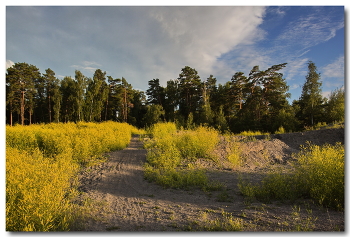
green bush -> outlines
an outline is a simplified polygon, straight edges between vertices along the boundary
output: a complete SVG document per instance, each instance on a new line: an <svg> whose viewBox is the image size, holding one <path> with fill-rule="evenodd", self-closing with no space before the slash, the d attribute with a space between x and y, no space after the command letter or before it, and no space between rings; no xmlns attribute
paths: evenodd
<svg viewBox="0 0 350 237"><path fill-rule="evenodd" d="M320 146L308 144L302 147L302 151L295 155L296 160L295 169L292 174L272 173L264 178L260 184L254 185L241 179L238 185L241 193L246 196L252 198L256 198L263 201L269 201L273 199L282 200L293 200L297 198L304 197L311 198L317 201L321 205L334 208L340 210L344 208L344 146L338 143L335 146L329 145Z"/></svg>
<svg viewBox="0 0 350 237"><path fill-rule="evenodd" d="M182 131L178 133L175 139L175 143L177 148L181 153L183 159L195 160L198 158L212 158L212 152L218 143L219 141L219 135L217 131L213 129L205 127L199 127L194 130Z"/></svg>
<svg viewBox="0 0 350 237"><path fill-rule="evenodd" d="M198 169L192 166L190 162L196 161L199 158L206 158L213 159L213 154L212 153L219 141L218 132L213 129L205 127L199 127L194 130L188 130L176 131L176 127L174 123L159 123L154 125L151 129L153 139L146 142L144 146L147 150L147 162L145 166L145 178L150 181L155 182L166 188L181 188L198 187L204 189L208 189L219 188L220 185L209 182L204 170Z"/></svg>
<svg viewBox="0 0 350 237"><path fill-rule="evenodd" d="M344 145L338 143L335 145L330 145L318 146L309 144L303 147L302 151L294 157L299 161L296 167L296 178L303 187L304 191L308 193L310 197L318 201L322 205L340 209L344 208Z"/></svg>

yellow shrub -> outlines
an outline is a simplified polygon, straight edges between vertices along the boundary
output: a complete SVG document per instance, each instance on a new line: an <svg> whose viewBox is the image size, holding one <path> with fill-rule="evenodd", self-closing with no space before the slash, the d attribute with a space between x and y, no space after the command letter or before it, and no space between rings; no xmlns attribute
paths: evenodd
<svg viewBox="0 0 350 237"><path fill-rule="evenodd" d="M50 159L44 158L39 150L29 153L21 151L15 148L7 147L6 164L6 230L11 231L40 231L67 230L69 223L69 200L64 197L70 190L70 179L77 171L78 166L69 161L69 157L62 157L54 163Z"/></svg>
<svg viewBox="0 0 350 237"><path fill-rule="evenodd" d="M219 134L216 130L205 127L199 127L194 130L176 131L176 127L174 123L158 123L153 126L150 131L152 132L153 138L151 141L147 142L145 146L147 150L147 163L145 166L145 176L148 180L153 181L165 187L183 188L187 188L190 186L198 186L204 188L217 188L219 185L210 184L203 170L197 169L184 169L185 165L188 161L192 161L199 158L212 158L212 153L219 141Z"/></svg>
<svg viewBox="0 0 350 237"><path fill-rule="evenodd" d="M237 135L248 136L254 136L265 135L269 135L269 133L265 133L258 131L252 131L248 130L250 131L244 131Z"/></svg>
<svg viewBox="0 0 350 237"><path fill-rule="evenodd" d="M212 154L211 153L219 142L219 133L215 130L210 128L204 127L199 127L194 130L184 131L179 132L176 137L176 145L179 150L184 158L192 159L201 158L211 158Z"/></svg>
<svg viewBox="0 0 350 237"><path fill-rule="evenodd" d="M18 125L11 127L7 125L6 128L6 143L8 146L17 148L21 150L33 150L37 148L38 147L35 130L39 129L36 125L31 128L19 125Z"/></svg>
<svg viewBox="0 0 350 237"><path fill-rule="evenodd" d="M303 147L302 151L296 155L299 163L296 174L298 178L310 195L310 196L316 200L322 205L328 206L340 209L344 208L344 191L345 187L344 172L344 162L345 164L344 147L342 144L338 143L335 145L326 145L320 146L308 144L309 145Z"/></svg>
<svg viewBox="0 0 350 237"><path fill-rule="evenodd" d="M167 122L169 123L159 123L155 124L150 128L150 132L153 136L155 139L160 138L174 134L177 131L175 123Z"/></svg>
<svg viewBox="0 0 350 237"><path fill-rule="evenodd" d="M80 122L81 123L55 123L38 125L6 127L6 230L11 231L41 231L68 230L72 217L70 194L74 192L72 182L75 178L80 164L86 164L93 163L102 153L117 149L123 149L129 144L132 132L139 131L126 123L106 122L100 124Z"/></svg>
<svg viewBox="0 0 350 237"><path fill-rule="evenodd" d="M340 210L344 209L344 191L345 187L344 174L344 145L338 143L335 145L329 145L327 144L322 146L312 145L310 143L302 147L302 151L293 156L296 160L295 169L291 174L285 174L277 172L272 173L264 178L260 185L254 185L240 181L239 188L242 194L251 197L256 197L261 200L269 201L272 199L295 199L303 197L311 198L315 200L321 205L334 208Z"/></svg>

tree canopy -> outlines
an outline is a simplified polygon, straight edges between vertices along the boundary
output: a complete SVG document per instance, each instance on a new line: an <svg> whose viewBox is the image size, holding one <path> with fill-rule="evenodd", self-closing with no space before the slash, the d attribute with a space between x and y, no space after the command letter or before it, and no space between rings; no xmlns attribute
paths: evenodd
<svg viewBox="0 0 350 237"><path fill-rule="evenodd" d="M321 88L322 84L320 75L315 64L311 60L308 64L308 71L300 99L289 104L289 88L280 71L288 65L285 63L274 65L262 71L259 66L254 66L248 76L241 72L236 72L229 81L223 84L217 84L217 79L212 75L202 81L196 70L188 66L181 69L178 77L167 81L165 86L161 86L159 78L149 80L146 92L135 90L125 78L114 78L108 75L100 69L96 70L91 79L76 69L74 78L67 76L60 80L55 76L55 72L48 67L42 75L37 67L24 63L18 63L7 69L6 78L6 123L11 125L17 123L21 124L63 122L93 121L97 122L110 120L124 122L140 127L150 126L158 121L170 121L175 122L181 127L193 127L201 124L214 127L223 131L229 130L233 132L238 132L246 130L256 130L274 132L282 126L288 131L296 131L301 130L306 126L313 126L319 122L344 121L344 89L339 89L331 93L329 99L323 98Z"/></svg>

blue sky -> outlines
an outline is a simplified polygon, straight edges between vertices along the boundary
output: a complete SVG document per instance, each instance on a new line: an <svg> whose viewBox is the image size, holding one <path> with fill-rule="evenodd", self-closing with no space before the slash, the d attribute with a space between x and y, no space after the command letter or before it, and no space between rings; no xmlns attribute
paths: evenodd
<svg viewBox="0 0 350 237"><path fill-rule="evenodd" d="M323 95L327 96L331 91L344 85L344 6L331 7L287 6L272 7L258 6L193 6L189 7L121 6L92 6L88 7L78 6L6 6L6 66L19 62L25 62L37 66L43 74L47 68L51 68L61 80L65 76L74 76L75 70L80 70L86 77L92 77L95 70L99 68L114 78L124 77L136 89L145 91L148 87L148 81L158 77L163 85L170 79L176 79L184 66L189 66L197 70L203 81L212 73L222 85L229 80L235 72L241 71L248 75L253 66L258 65L264 70L275 64L288 63L283 72L292 95L291 100L299 98L307 71L307 63L310 59L315 63L321 75Z"/></svg>

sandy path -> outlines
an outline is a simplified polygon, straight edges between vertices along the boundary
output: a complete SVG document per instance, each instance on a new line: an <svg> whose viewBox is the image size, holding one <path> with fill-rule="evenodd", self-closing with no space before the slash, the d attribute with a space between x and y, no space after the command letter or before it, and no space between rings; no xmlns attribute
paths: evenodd
<svg viewBox="0 0 350 237"><path fill-rule="evenodd" d="M91 198L94 203L94 209L92 214L85 226L86 231L104 231L108 230L129 231L152 231L177 230L185 225L193 218L197 218L200 210L205 209L217 209L222 205L212 205L213 203L205 193L199 190L189 191L169 189L164 189L159 186L149 182L143 178L143 164L146 158L146 151L142 148L142 144L137 137L133 137L130 144L126 149L109 153L110 157L108 162L92 168L81 177L82 186L81 188L86 194L85 198Z"/></svg>
<svg viewBox="0 0 350 237"><path fill-rule="evenodd" d="M294 205L287 203L283 204L279 202L266 205L258 202L249 203L239 194L237 186L238 180L238 172L219 170L208 172L209 177L225 184L227 188L226 193L229 198L224 202L219 202L218 198L222 191L203 192L197 189L187 191L185 190L165 189L144 179L143 170L143 165L146 160L146 150L142 148L142 143L135 135L126 149L107 153L110 157L108 161L99 165L87 168L80 177L82 196L82 200L90 204L89 216L84 222L83 230L88 231L175 231L192 230L199 221L207 221L223 217L223 214L228 213L235 218L243 219L245 226L244 231L266 231L279 229L284 230L293 229L293 226L283 226L283 221L290 224L295 222L292 214ZM324 231L338 229L344 229L344 213L325 210L312 204L313 215L319 217L313 230ZM261 179L260 174L255 172L241 172L241 174L254 178ZM302 219L307 220L307 211L304 204L300 204Z"/></svg>

